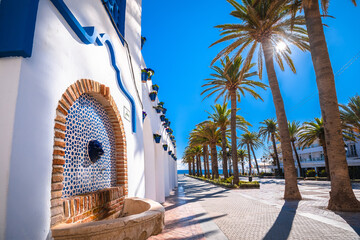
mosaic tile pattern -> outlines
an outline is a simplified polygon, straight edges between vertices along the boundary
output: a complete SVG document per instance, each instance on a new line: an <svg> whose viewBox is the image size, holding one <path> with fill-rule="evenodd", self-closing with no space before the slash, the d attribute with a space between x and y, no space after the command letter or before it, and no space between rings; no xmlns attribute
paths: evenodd
<svg viewBox="0 0 360 240"><path fill-rule="evenodd" d="M65 155L64 176L62 196L63 198L95 191L106 188L111 187L116 185L115 141L115 136L110 122L106 112L98 101L89 95L83 93L74 103L69 110L66 118ZM104 153L96 163L92 163L89 158L87 150L87 145L90 140L97 140L102 143Z"/></svg>

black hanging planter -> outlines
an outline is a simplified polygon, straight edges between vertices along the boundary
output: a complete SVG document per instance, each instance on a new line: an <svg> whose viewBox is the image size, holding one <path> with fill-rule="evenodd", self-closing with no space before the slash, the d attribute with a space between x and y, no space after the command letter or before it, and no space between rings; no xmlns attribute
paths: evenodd
<svg viewBox="0 0 360 240"><path fill-rule="evenodd" d="M166 150L167 152L168 146L167 144L163 144L163 148L165 152Z"/></svg>
<svg viewBox="0 0 360 240"><path fill-rule="evenodd" d="M168 154L171 155L172 151L168 151Z"/></svg>
<svg viewBox="0 0 360 240"><path fill-rule="evenodd" d="M160 143L161 137L161 135L157 134L153 134L153 137L156 143Z"/></svg>
<svg viewBox="0 0 360 240"><path fill-rule="evenodd" d="M149 96L152 102L154 102L156 100L157 92L154 91L150 93Z"/></svg>
<svg viewBox="0 0 360 240"><path fill-rule="evenodd" d="M165 115L160 115L160 120L163 122L166 120ZM166 122L165 121L165 123L166 123Z"/></svg>

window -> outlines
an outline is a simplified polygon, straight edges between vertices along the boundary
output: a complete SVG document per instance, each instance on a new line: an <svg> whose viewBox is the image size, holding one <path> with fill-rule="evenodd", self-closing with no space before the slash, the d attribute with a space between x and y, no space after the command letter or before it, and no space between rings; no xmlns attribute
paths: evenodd
<svg viewBox="0 0 360 240"><path fill-rule="evenodd" d="M125 38L125 22L126 4L126 0L103 0L105 6L109 12L109 13L113 19L116 26L123 38ZM120 36L120 38L123 43L123 40Z"/></svg>

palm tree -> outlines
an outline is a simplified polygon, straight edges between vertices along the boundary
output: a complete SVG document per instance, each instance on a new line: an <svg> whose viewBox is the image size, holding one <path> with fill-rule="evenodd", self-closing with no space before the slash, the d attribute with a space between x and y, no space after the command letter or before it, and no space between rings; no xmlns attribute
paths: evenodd
<svg viewBox="0 0 360 240"><path fill-rule="evenodd" d="M228 127L230 124L230 118L231 110L227 108L227 103L222 104L224 105L216 104L212 107L214 111L214 113L210 114L209 118L210 118L217 124L220 129L221 133L222 149L222 157L223 173L225 178L228 178L227 157L227 153L226 149L227 141L226 134Z"/></svg>
<svg viewBox="0 0 360 240"><path fill-rule="evenodd" d="M295 153L296 158L298 165L298 167L300 171L300 176L305 177L301 165L300 161L295 144L295 143L297 139L298 134L301 128L300 127L300 123L297 121L291 121L293 122L288 122L289 133L290 135L290 139L292 146L293 150Z"/></svg>
<svg viewBox="0 0 360 240"><path fill-rule="evenodd" d="M349 99L349 103L347 105L341 104L340 105L340 116L343 123L344 127L352 131L355 130L359 135L360 131L360 98L357 94L356 96L352 97Z"/></svg>
<svg viewBox="0 0 360 240"><path fill-rule="evenodd" d="M221 139L221 133L217 126L214 122L210 121L206 121L197 125L197 128L193 130L190 137L190 141L195 144L203 144L205 143L210 146L212 169L212 178L219 178L218 169L217 156L217 152L216 147Z"/></svg>
<svg viewBox="0 0 360 240"><path fill-rule="evenodd" d="M200 146L193 146L193 152L196 159L196 161L198 168L197 167L198 171L198 176L202 176L202 170L201 157L200 157L202 154L202 147Z"/></svg>
<svg viewBox="0 0 360 240"><path fill-rule="evenodd" d="M192 171L189 172L189 174L194 176L196 175L195 166L195 160L192 148L189 146L187 146L185 150L184 156L186 157L191 164L192 166Z"/></svg>
<svg viewBox="0 0 360 240"><path fill-rule="evenodd" d="M242 175L246 174L245 173L244 166L244 159L247 154L247 151L243 149L239 149L237 153L239 158L240 160L241 158L242 171Z"/></svg>
<svg viewBox="0 0 360 240"><path fill-rule="evenodd" d="M182 159L182 163L184 164L188 164L188 167L189 175L192 175L191 170L191 158L187 157L184 153L184 155Z"/></svg>
<svg viewBox="0 0 360 240"><path fill-rule="evenodd" d="M272 119L267 119L262 122L260 122L260 124L264 125L260 127L259 132L259 136L260 136L267 140L268 143L271 140L273 147L275 157L277 168L277 175L280 175L281 173L280 163L279 160L277 150L276 143L275 139L278 138L278 128L276 120Z"/></svg>
<svg viewBox="0 0 360 240"><path fill-rule="evenodd" d="M292 60L290 57L291 51L288 45L290 43L304 51L308 49L308 39L306 34L306 30L302 27L305 23L303 16L297 16L292 19L293 12L292 7L288 0L279 0L275 1L263 0L252 0L242 1L242 6L234 0L226 0L236 9L230 14L241 20L242 24L227 24L216 26L221 29L224 36L212 45L230 40L234 40L231 44L225 48L215 57L214 62L223 56L228 56L231 52L235 52L234 55L239 56L245 48L249 48L244 66L247 66L251 61L256 50L258 51L258 61L259 77L262 75L263 58L265 58L265 62L269 83L273 96L274 103L279 126L281 144L283 155L285 174L285 187L284 198L288 200L293 199L302 199L297 184L297 177L291 147L284 105L276 75L274 64L274 57L281 70L284 70L284 60L295 74L296 70ZM283 47L282 51L275 49L280 42Z"/></svg>
<svg viewBox="0 0 360 240"><path fill-rule="evenodd" d="M258 174L260 174L260 173L256 157L254 149L260 147L262 144L259 138L259 135L255 132L247 132L241 135L240 146L242 147L247 146L248 152L249 162L251 162L251 152L253 153L254 159L256 166Z"/></svg>
<svg viewBox="0 0 360 240"><path fill-rule="evenodd" d="M315 118L313 122L305 122L303 126L299 135L299 139L300 143L303 147L303 148L311 146L315 141L319 141L320 145L322 146L324 155L325 163L325 167L327 175L328 180L330 179L329 168L328 156L327 151L326 140L324 128L324 123L322 118Z"/></svg>
<svg viewBox="0 0 360 240"><path fill-rule="evenodd" d="M310 50L316 75L316 79L322 116L324 119L326 142L328 152L330 173L332 178L331 185L330 200L328 205L328 209L342 211L360 211L360 203L356 198L352 189L349 176L343 139L341 134L341 124L335 85L335 81L328 50L321 17L320 8L318 0L292 0L297 5L301 5L304 10L310 46ZM322 0L322 9L326 15L326 12L329 4L329 0ZM351 0L354 5L356 5L356 0Z"/></svg>
<svg viewBox="0 0 360 240"><path fill-rule="evenodd" d="M216 72L210 75L214 78L206 79L207 83L202 86L207 88L200 94L207 94L205 98L212 96L213 94L217 94L215 102L221 97L224 97L224 101L229 100L231 101L231 122L230 120L231 134L232 157L234 172L234 184L238 184L239 180L237 161L237 146L236 127L237 101L240 101L240 95L244 96L247 92L256 99L262 99L258 93L253 88L258 87L265 89L266 85L258 81L249 80L249 78L258 74L255 72L250 72L254 64L249 64L243 65L243 60L240 56L231 61L229 57L220 60L220 67L216 66L211 67Z"/></svg>

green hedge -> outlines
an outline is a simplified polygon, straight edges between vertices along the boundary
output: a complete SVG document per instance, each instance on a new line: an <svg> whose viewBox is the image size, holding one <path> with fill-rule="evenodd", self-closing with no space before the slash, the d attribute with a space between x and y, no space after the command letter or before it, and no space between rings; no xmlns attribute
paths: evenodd
<svg viewBox="0 0 360 240"><path fill-rule="evenodd" d="M232 183L233 177L231 177L227 179L220 178L218 179L208 179L204 177L193 176L191 175L185 175L196 179L197 179L205 181L210 183L228 188L239 188L243 189L256 188L260 188L260 185L258 181L254 181L250 182L246 181L239 181L239 185L234 184L234 186Z"/></svg>

